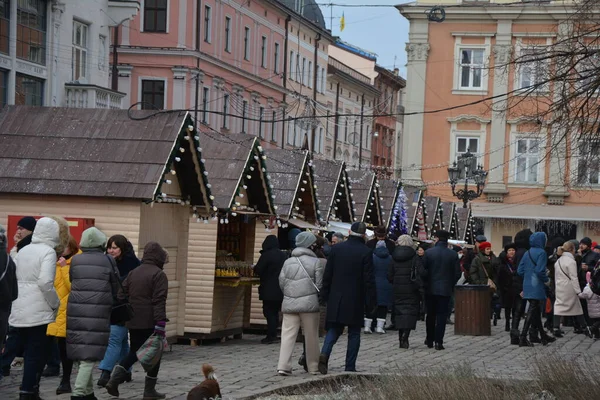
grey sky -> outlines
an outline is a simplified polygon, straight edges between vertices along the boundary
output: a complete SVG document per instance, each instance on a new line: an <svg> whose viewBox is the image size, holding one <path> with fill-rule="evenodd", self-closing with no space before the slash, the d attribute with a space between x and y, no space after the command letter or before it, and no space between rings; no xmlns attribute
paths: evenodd
<svg viewBox="0 0 600 400"><path fill-rule="evenodd" d="M406 78L406 61L405 44L408 40L408 21L392 6L404 2L401 0L316 0L320 6L328 28L332 27L333 36L338 36L344 41L378 54L377 63L389 69L393 68L396 55L395 65L400 69L400 74ZM373 4L382 5L389 4L391 7L341 7L337 6L331 7L322 4L329 4L327 3L356 5ZM340 33L340 19L344 12L346 25L344 31ZM331 16L333 10L333 24L331 24Z"/></svg>

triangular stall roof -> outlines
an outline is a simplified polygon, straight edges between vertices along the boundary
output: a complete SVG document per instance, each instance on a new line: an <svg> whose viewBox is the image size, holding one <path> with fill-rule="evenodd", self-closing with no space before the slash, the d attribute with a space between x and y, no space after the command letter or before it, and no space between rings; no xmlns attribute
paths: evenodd
<svg viewBox="0 0 600 400"><path fill-rule="evenodd" d="M452 202L442 202L443 223L444 229L450 232L450 237L456 240L460 240L459 233L459 225L458 216L456 210L456 204Z"/></svg>
<svg viewBox="0 0 600 400"><path fill-rule="evenodd" d="M432 238L436 231L442 229L443 223L443 217L442 212L441 201L439 197L433 196L425 196L425 202L427 218L426 224L428 233L430 238Z"/></svg>
<svg viewBox="0 0 600 400"><path fill-rule="evenodd" d="M277 208L276 212L279 217L292 223L297 219L316 224L319 220L320 212L318 208L318 201L316 195L316 185L314 181L312 162L308 151L296 151L280 149L265 150L267 169L269 171L270 181L273 186L274 203Z"/></svg>
<svg viewBox="0 0 600 400"><path fill-rule="evenodd" d="M318 159L313 160L315 182L317 187L317 196L321 217L325 222L332 221L337 221L346 223L350 223L354 222L355 215L352 204L353 194L350 189L348 183L349 181L345 167L345 163L328 160Z"/></svg>
<svg viewBox="0 0 600 400"><path fill-rule="evenodd" d="M357 221L365 222L369 226L377 226L382 224L382 217L381 202L379 194L379 185L375 174L368 171L353 170L347 172L351 185L350 189L354 195L355 207L355 217Z"/></svg>
<svg viewBox="0 0 600 400"><path fill-rule="evenodd" d="M265 214L275 214L272 184L270 182L266 164L266 156L256 137L242 134L233 134L223 135L211 132L200 132L200 141L204 157L202 161L205 167L204 172L208 179L211 199L213 203L213 212Z"/></svg>
<svg viewBox="0 0 600 400"><path fill-rule="evenodd" d="M391 180L381 179L377 181L380 185L379 190L381 204L383 224L386 228L386 230L389 230L390 223L394 208L398 199L398 191L400 186L400 182Z"/></svg>
<svg viewBox="0 0 600 400"><path fill-rule="evenodd" d="M474 244L472 215L471 208L457 207L456 209L458 217L459 227L459 232L460 240L463 240L470 244Z"/></svg>
<svg viewBox="0 0 600 400"><path fill-rule="evenodd" d="M419 231L421 231L421 235L427 235L427 225L426 210L423 192L420 188L409 186L405 186L404 188L406 196L407 212L407 222L409 233L413 238L419 238ZM418 218L419 214L421 215L422 219Z"/></svg>
<svg viewBox="0 0 600 400"><path fill-rule="evenodd" d="M185 203L207 210L213 205L209 198L200 160L202 156L197 137L189 133L193 123L188 113L158 113L154 111L132 111L120 110L6 106L0 112L0 193L9 193L138 199L147 202Z"/></svg>

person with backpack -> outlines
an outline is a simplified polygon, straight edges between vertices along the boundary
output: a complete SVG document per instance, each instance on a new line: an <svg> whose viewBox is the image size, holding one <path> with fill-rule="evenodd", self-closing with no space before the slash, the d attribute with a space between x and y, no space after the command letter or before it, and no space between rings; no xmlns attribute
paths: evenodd
<svg viewBox="0 0 600 400"><path fill-rule="evenodd" d="M11 310L12 303L18 296L18 284L16 276L16 266L10 255L7 252L7 242L6 231L4 227L0 224L0 349L3 348L5 339L8 331L8 321ZM0 374L0 379L2 379L2 374Z"/></svg>

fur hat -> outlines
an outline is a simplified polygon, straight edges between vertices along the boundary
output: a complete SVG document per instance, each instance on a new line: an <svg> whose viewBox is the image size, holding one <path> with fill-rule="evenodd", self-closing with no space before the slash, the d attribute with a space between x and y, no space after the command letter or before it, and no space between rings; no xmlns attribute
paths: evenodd
<svg viewBox="0 0 600 400"><path fill-rule="evenodd" d="M80 248L100 248L105 249L106 245L107 239L106 235L98 229L94 227L90 227L83 232L82 237L80 243Z"/></svg>
<svg viewBox="0 0 600 400"><path fill-rule="evenodd" d="M68 246L70 237L69 226L68 222L64 218L57 216L50 216L47 218L53 219L58 224L59 228L59 244L55 248L56 254L62 254Z"/></svg>
<svg viewBox="0 0 600 400"><path fill-rule="evenodd" d="M381 237L383 237L387 235L387 231L385 226L381 225L374 227L374 232L376 236Z"/></svg>
<svg viewBox="0 0 600 400"><path fill-rule="evenodd" d="M302 232L296 236L296 247L303 248L308 248L317 241L317 240L314 234L310 232Z"/></svg>
<svg viewBox="0 0 600 400"><path fill-rule="evenodd" d="M509 249L513 249L516 250L517 248L516 244L514 243L508 243L508 244L504 246L504 251L507 252L508 252Z"/></svg>
<svg viewBox="0 0 600 400"><path fill-rule="evenodd" d="M29 231L33 232L35 228L37 222L35 218L31 216L27 216L25 217L24 217L18 221L17 226L21 227Z"/></svg>

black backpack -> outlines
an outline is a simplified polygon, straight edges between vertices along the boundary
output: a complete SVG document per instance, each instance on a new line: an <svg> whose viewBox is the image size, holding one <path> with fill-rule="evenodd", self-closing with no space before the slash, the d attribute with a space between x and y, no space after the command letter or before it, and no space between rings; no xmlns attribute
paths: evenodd
<svg viewBox="0 0 600 400"><path fill-rule="evenodd" d="M591 279L590 282L590 287L593 293L597 295L600 295L600 268L596 268L592 273Z"/></svg>
<svg viewBox="0 0 600 400"><path fill-rule="evenodd" d="M15 265L11 258L8 254L3 254L7 257L4 261L0 255L0 305L11 304L18 296L18 289Z"/></svg>

